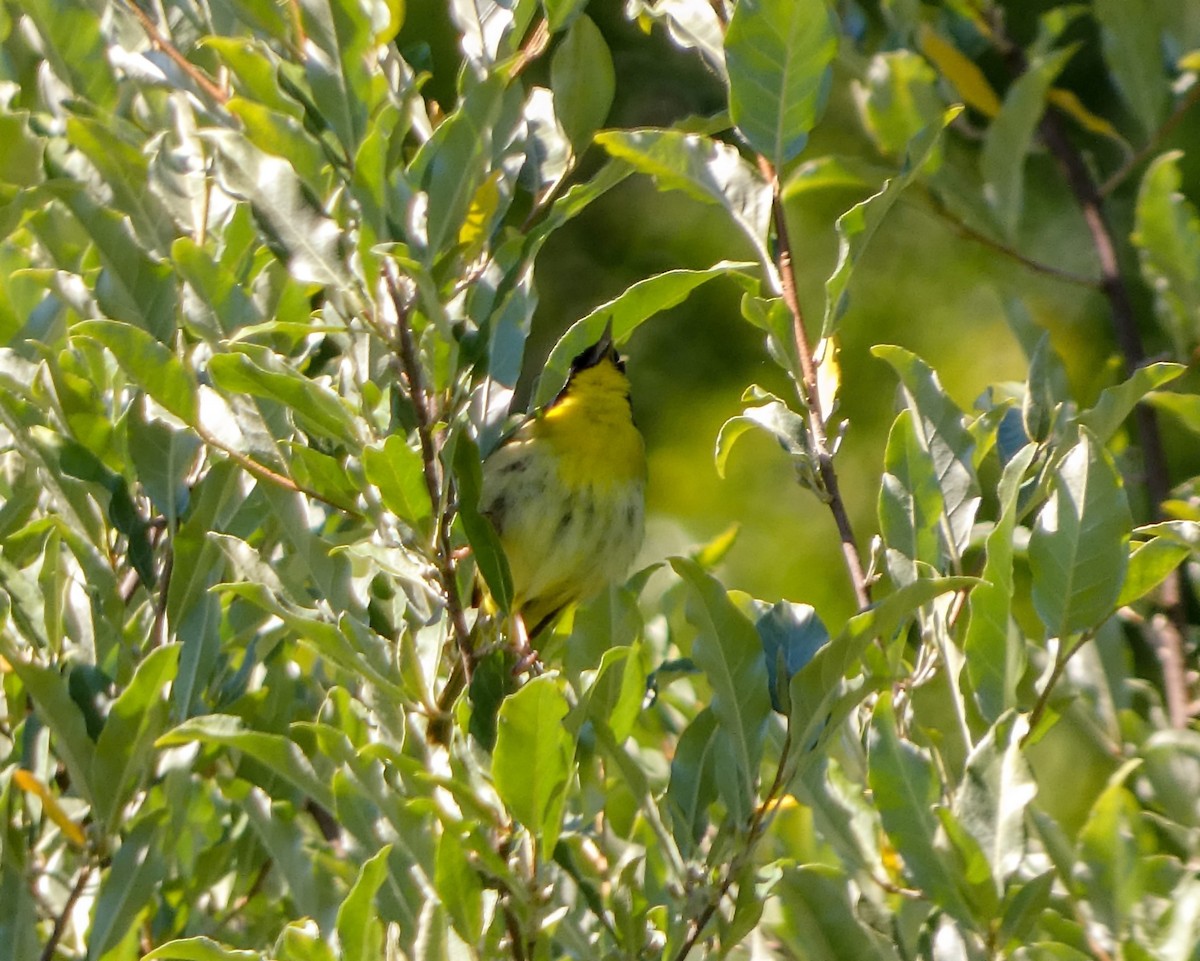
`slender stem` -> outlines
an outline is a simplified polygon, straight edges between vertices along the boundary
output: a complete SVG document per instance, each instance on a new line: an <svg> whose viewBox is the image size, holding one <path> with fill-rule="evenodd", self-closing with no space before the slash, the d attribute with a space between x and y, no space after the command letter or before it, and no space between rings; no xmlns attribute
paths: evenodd
<svg viewBox="0 0 1200 961"><path fill-rule="evenodd" d="M1132 375L1145 360L1145 353L1126 281L1121 274L1115 241L1104 211L1102 196L1082 156L1066 135L1059 117L1053 110L1048 110L1039 125L1042 139L1056 159L1085 219L1101 269L1101 289L1109 303L1116 339L1124 359L1127 374ZM1184 639L1188 626L1184 597L1183 573L1177 567L1162 584L1160 598L1166 617L1159 619L1156 650L1162 668L1165 697L1171 726L1179 728L1187 726L1189 697L1183 666ZM1135 408L1134 415L1140 440L1146 487L1155 520L1162 518L1162 504L1170 495L1170 484L1165 451L1155 410L1144 402Z"/></svg>
<svg viewBox="0 0 1200 961"><path fill-rule="evenodd" d="M423 475L436 523L435 564L441 583L465 680L469 683L472 664L472 655L470 634L458 588L456 566L450 535L452 513L446 495L449 490L441 469L436 432L437 419L424 384L424 379L409 321L408 303L391 262L385 265L385 279L397 314L397 331L396 346L416 418L423 465Z"/></svg>
<svg viewBox="0 0 1200 961"><path fill-rule="evenodd" d="M159 30L151 18L140 8L135 0L125 0L126 5L134 14L152 43L164 53L213 101L222 105L228 102L229 95L216 84L201 70L189 61Z"/></svg>
<svg viewBox="0 0 1200 961"><path fill-rule="evenodd" d="M1102 196L1107 196L1114 190L1157 149L1182 121L1187 112L1200 100L1200 82L1196 82L1188 91L1187 95L1180 101L1167 119L1155 132L1143 147L1133 154L1100 186L1099 191Z"/></svg>
<svg viewBox="0 0 1200 961"><path fill-rule="evenodd" d="M960 235L1007 257L1035 272L1044 274L1064 282L1093 289L1099 288L1100 284L1098 280L1069 272L1027 257L1019 251L988 235L974 228L953 214L932 192L927 190L926 197L930 205L929 209Z"/></svg>
<svg viewBox="0 0 1200 961"><path fill-rule="evenodd" d="M1048 705L1050 694L1060 678L1070 658L1092 638L1092 632L1085 632L1065 654L1060 650L1057 655L1052 671L1029 716L1028 722L1029 728L1023 740L1027 740L1032 737Z"/></svg>
<svg viewBox="0 0 1200 961"><path fill-rule="evenodd" d="M870 586L859 556L851 523L840 493L839 482L828 443L818 387L817 372L806 332L802 310L799 302L793 265L793 255L779 180L775 169L765 157L758 156L758 167L772 189L772 217L777 243L777 263L784 302L792 316L793 336L801 368L802 380L799 385L808 413L809 431L819 474L838 531L845 563L851 580L859 610L865 610L871 605Z"/></svg>
<svg viewBox="0 0 1200 961"><path fill-rule="evenodd" d="M693 922L687 937L672 961L684 961L699 941L721 902L727 894L742 866L751 856L758 842L765 833L768 817L774 814L780 803L783 789L790 778L790 773L786 773L792 745L792 737L790 727L786 734L773 782L765 798L755 811L750 823L744 849L732 859L719 885L703 910Z"/></svg>
<svg viewBox="0 0 1200 961"><path fill-rule="evenodd" d="M53 928L40 956L40 961L52 961L65 929L68 917L82 893L92 871L92 865L89 861L82 866L76 881L55 921Z"/></svg>

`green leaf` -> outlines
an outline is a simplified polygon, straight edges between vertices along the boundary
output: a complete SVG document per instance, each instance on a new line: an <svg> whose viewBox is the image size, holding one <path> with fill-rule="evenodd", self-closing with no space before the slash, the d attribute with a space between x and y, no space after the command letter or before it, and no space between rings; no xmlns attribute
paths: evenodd
<svg viewBox="0 0 1200 961"><path fill-rule="evenodd" d="M1048 906L1055 880L1055 871L1050 869L1034 877L1026 883L1012 886L1007 890L1000 928L1001 943L1006 943L1012 940L1027 942L1030 932L1042 911Z"/></svg>
<svg viewBox="0 0 1200 961"><path fill-rule="evenodd" d="M773 437L791 458L803 483L807 479L816 484L816 461L809 444L808 424L802 415L792 410L782 401L776 398L762 404L746 408L742 414L729 418L719 431L714 452L715 465L719 476L724 478L729 456L736 441L750 430L759 429Z"/></svg>
<svg viewBox="0 0 1200 961"><path fill-rule="evenodd" d="M448 826L443 831L438 844L434 881L438 896L455 929L467 944L479 944L483 931L483 886L479 873L470 863L463 841L453 829Z"/></svg>
<svg viewBox="0 0 1200 961"><path fill-rule="evenodd" d="M659 274L635 283L617 297L601 305L570 326L552 350L539 380L533 401L535 407L542 407L556 396L566 381L571 362L578 354L597 341L608 323L612 323L614 343L620 344L625 341L637 327L654 315L682 303L696 288L713 279L724 276L744 277L743 271L751 265L743 262L722 261L709 268L700 270L678 269Z"/></svg>
<svg viewBox="0 0 1200 961"><path fill-rule="evenodd" d="M96 279L93 290L97 305L110 319L133 325L151 334L160 342L169 343L176 328L179 301L177 281L170 266L152 259L143 250L127 219L111 208L99 206L88 194L71 188L64 176L46 185L47 189L54 188L63 204L67 206L93 242L104 268ZM57 165L47 161L53 172L66 174Z"/></svg>
<svg viewBox="0 0 1200 961"><path fill-rule="evenodd" d="M1108 453L1084 430L1079 440L1058 465L1051 479L1051 495L1038 515L1029 543L1029 556L1033 577L1033 603L1050 636L1061 638L1094 627L1111 614L1120 595L1128 558L1128 542L1133 521L1122 483Z"/></svg>
<svg viewBox="0 0 1200 961"><path fill-rule="evenodd" d="M1021 741L1028 729L1025 718L1009 712L993 725L972 749L967 759L963 778L954 795L953 810L962 825L978 843L986 858L997 893L1015 875L1024 860L1026 839L1024 811L1037 793L1037 785L1021 749Z"/></svg>
<svg viewBox="0 0 1200 961"><path fill-rule="evenodd" d="M723 207L741 232L752 244L772 288L779 290L773 259L766 242L771 209L771 188L734 147L698 134L658 129L602 131L594 138L609 154L626 162L639 172L654 177L661 190L679 190L698 201Z"/></svg>
<svg viewBox="0 0 1200 961"><path fill-rule="evenodd" d="M301 488L314 492L329 501L348 511L358 511L359 487L349 473L341 460L299 443L290 443L287 448L289 456L291 476Z"/></svg>
<svg viewBox="0 0 1200 961"><path fill-rule="evenodd" d="M87 961L96 961L125 937L138 914L143 910L154 895L167 872L167 866L160 834L164 812L158 811L139 820L135 827L125 836L100 887L95 903L91 928L89 932Z"/></svg>
<svg viewBox="0 0 1200 961"><path fill-rule="evenodd" d="M1103 53L1119 92L1140 123L1145 135L1153 134L1161 123L1169 99L1170 85L1162 57L1159 18L1153 5L1143 7L1118 0L1096 0L1091 8L1100 27Z"/></svg>
<svg viewBox="0 0 1200 961"><path fill-rule="evenodd" d="M917 887L954 918L969 924L971 914L958 889L956 876L935 843L940 823L934 809L940 800L939 783L929 752L900 737L890 694L884 693L878 700L872 718L868 739L868 780L883 827L904 863L906 873Z"/></svg>
<svg viewBox="0 0 1200 961"><path fill-rule="evenodd" d="M868 245L886 216L905 189L924 168L938 146L943 130L961 111L960 107L947 110L937 122L927 127L910 142L901 171L889 180L873 195L839 216L836 225L839 241L838 261L825 286L825 306L821 334L823 340L835 333L850 304L850 280Z"/></svg>
<svg viewBox="0 0 1200 961"><path fill-rule="evenodd" d="M776 890L782 910L779 937L795 956L817 961L894 961L898 956L891 944L859 916L851 883L842 870L823 864L807 864L787 869Z"/></svg>
<svg viewBox="0 0 1200 961"><path fill-rule="evenodd" d="M1200 435L1200 395L1171 392L1153 392L1146 396L1146 401L1156 408L1171 414L1175 418L1188 430Z"/></svg>
<svg viewBox="0 0 1200 961"><path fill-rule="evenodd" d="M477 510L482 486L482 469L478 450L469 436L461 434L456 437L453 455L454 474L458 482L459 502L459 517L470 544L476 564L499 610L506 613L511 610L513 595L512 577L503 547L492 523Z"/></svg>
<svg viewBox="0 0 1200 961"><path fill-rule="evenodd" d="M302 0L303 26L311 46L304 59L305 72L311 88L314 103L322 119L333 128L347 155L353 155L365 131L369 114L384 95L386 88L370 50L376 43L370 8L367 4L343 2L339 0Z"/></svg>
<svg viewBox="0 0 1200 961"><path fill-rule="evenodd" d="M711 708L705 707L696 715L679 736L671 762L671 772L666 797L672 815L671 820L675 839L682 854L688 857L700 842L708 826L708 808L718 797L716 747L717 717Z"/></svg>
<svg viewBox="0 0 1200 961"><path fill-rule="evenodd" d="M456 110L439 125L432 137L421 146L413 161L408 174L410 181L428 194L427 229L424 246L430 259L435 257L457 238L473 198L488 172L491 159L493 138L499 136L498 121L505 102L506 87L503 76L495 75L474 87Z"/></svg>
<svg viewBox="0 0 1200 961"><path fill-rule="evenodd" d="M1082 868L1079 881L1097 921L1116 937L1124 936L1136 906L1145 895L1144 852L1154 850L1154 843L1136 798L1122 782L1131 769L1128 763L1111 779L1109 786L1097 797L1078 836L1077 856Z"/></svg>
<svg viewBox="0 0 1200 961"><path fill-rule="evenodd" d="M1191 548L1165 537L1156 537L1145 543L1136 545L1132 549L1125 578L1120 595L1115 605L1118 609L1146 596L1167 578L1191 553Z"/></svg>
<svg viewBox="0 0 1200 961"><path fill-rule="evenodd" d="M733 121L752 146L778 168L799 154L827 103L832 77L831 65L838 48L838 25L823 0L739 0L730 21L724 46L729 79L730 110Z"/></svg>
<svg viewBox="0 0 1200 961"><path fill-rule="evenodd" d="M823 646L829 643L830 637L828 630L811 605L780 601L764 610L755 623L764 655L773 710L786 715L790 714L790 683L795 674L805 667Z"/></svg>
<svg viewBox="0 0 1200 961"><path fill-rule="evenodd" d="M718 739L725 738L733 769L724 772L717 786L735 820L743 823L753 809L766 725L771 711L770 690L763 650L754 626L734 605L721 585L690 559L671 558L672 567L689 588L688 620L699 630L692 646L692 659L704 671L713 690L712 708L719 725Z"/></svg>
<svg viewBox="0 0 1200 961"><path fill-rule="evenodd" d="M1078 422L1089 430L1098 443L1104 444L1115 435L1120 426L1138 403L1149 393L1182 375L1186 369L1184 365L1171 363L1154 363L1137 369L1132 376L1119 385L1105 389L1093 407L1077 416Z"/></svg>
<svg viewBox="0 0 1200 961"><path fill-rule="evenodd" d="M1023 635L1010 627L1011 606L1014 594L1013 557L1018 498L1023 480L1037 452L1037 445L1030 444L1021 449L1005 467L998 490L999 516L986 542L986 560L982 576L983 582L971 592L969 600L969 622L964 640L965 666L976 703L983 717L993 722L1007 709L1016 707L1016 689L1025 669L1027 659Z"/></svg>
<svg viewBox="0 0 1200 961"><path fill-rule="evenodd" d="M25 110L0 115L0 142L6 143L6 150L0 158L0 182L27 188L33 187L44 179L43 161L45 141L31 132L29 125L29 114Z"/></svg>
<svg viewBox="0 0 1200 961"><path fill-rule="evenodd" d="M420 521L431 515L432 509L428 491L425 485L424 470L421 454L411 448L400 435L392 435L387 438L381 446L365 448L363 452L363 468L367 479L379 489L381 498L387 509L400 518L411 523Z"/></svg>
<svg viewBox="0 0 1200 961"><path fill-rule="evenodd" d="M1141 272L1148 286L1154 291L1156 312L1173 339L1177 355L1185 358L1200 338L1200 212L1180 191L1182 176L1179 166L1182 151L1168 151L1155 159L1144 174L1137 198L1133 242L1139 249Z"/></svg>
<svg viewBox="0 0 1200 961"><path fill-rule="evenodd" d="M130 406L126 421L130 456L137 473L138 480L158 511L167 518L168 529L174 530L190 496L185 482L195 466L201 442L194 432L177 429L162 420L146 418L143 404L136 403Z"/></svg>
<svg viewBox="0 0 1200 961"><path fill-rule="evenodd" d="M1046 97L1054 81L1075 51L1075 47L1068 47L1031 62L1027 70L1009 88L1001 110L986 132L980 158L980 167L985 186L985 196L1006 236L1014 237L1024 205L1024 164L1046 104Z"/></svg>
<svg viewBox="0 0 1200 961"><path fill-rule="evenodd" d="M205 128L201 135L214 149L217 160L217 175L222 188L234 197L249 205L270 246L296 280L353 291L354 282L345 264L341 248L342 232L335 221L326 216L306 191L291 164L285 159L264 153L236 132Z"/></svg>
<svg viewBox="0 0 1200 961"><path fill-rule="evenodd" d="M973 465L974 441L964 424L964 415L943 390L935 372L917 356L901 348L880 344L872 349L873 354L888 362L897 373L903 386L906 405L913 414L914 435L920 449L930 461L942 501L939 522L942 547L951 563L956 567L969 540L980 499L980 491Z"/></svg>
<svg viewBox="0 0 1200 961"><path fill-rule="evenodd" d="M913 50L903 49L874 55L867 67L863 81L855 81L853 90L864 125L882 154L890 156L900 156L913 138L929 125L937 123L944 109L944 104L936 89L938 76L926 60ZM940 145L936 145L929 158L927 172L935 171L941 162Z"/></svg>
<svg viewBox="0 0 1200 961"><path fill-rule="evenodd" d="M118 321L96 320L77 323L71 329L73 335L95 339L111 352L127 376L161 406L188 424L196 424L198 411L197 388L193 375L181 362L173 351L145 331Z"/></svg>
<svg viewBox="0 0 1200 961"><path fill-rule="evenodd" d="M241 718L227 715L213 714L188 720L159 737L155 743L155 747L167 747L195 742L222 747L241 752L257 761L327 810L334 810L334 802L328 784L317 775L310 761L295 742L285 736L246 729Z"/></svg>
<svg viewBox="0 0 1200 961"><path fill-rule="evenodd" d="M216 386L229 393L243 393L277 402L296 416L316 433L354 449L358 447L357 424L343 400L329 387L299 373L271 351L240 344L237 352L216 354L209 359L208 368Z"/></svg>
<svg viewBox="0 0 1200 961"><path fill-rule="evenodd" d="M376 961L384 951L384 929L375 906L375 897L388 875L388 858L392 849L391 845L386 845L363 864L337 914L336 926L341 950L340 961Z"/></svg>
<svg viewBox="0 0 1200 961"><path fill-rule="evenodd" d="M952 553L947 550L940 536L943 503L932 461L916 436L913 411L905 409L897 417L888 436L878 504L880 531L885 548L888 571L898 585L913 584L919 577L923 566L947 574L947 562Z"/></svg>
<svg viewBox="0 0 1200 961"><path fill-rule="evenodd" d="M164 696L168 684L175 678L180 650L177 644L154 649L142 660L129 683L113 703L96 744L92 765L92 782L105 788L96 798L94 814L106 838L113 832L132 791L151 774L149 767L154 741L166 724L167 706Z"/></svg>
<svg viewBox="0 0 1200 961"><path fill-rule="evenodd" d="M550 81L556 115L575 153L580 154L590 144L592 136L604 123L611 107L615 90L615 74L611 55L601 32L587 15L580 15L574 21L555 51L551 61Z"/></svg>
<svg viewBox="0 0 1200 961"><path fill-rule="evenodd" d="M497 793L513 816L531 831L546 854L552 852L559 834L574 747L573 739L562 723L569 711L569 704L555 677L544 675L532 680L516 693L505 699L499 711L497 739L493 757L492 773Z"/></svg>
<svg viewBox="0 0 1200 961"><path fill-rule="evenodd" d="M164 943L143 956L141 961L262 961L263 955L254 951L229 948L207 937L193 937Z"/></svg>
<svg viewBox="0 0 1200 961"><path fill-rule="evenodd" d="M92 777L94 766L95 747L89 736L83 713L70 694L67 679L54 670L24 659L9 636L0 633L0 651L33 701L39 715L51 732L53 750L66 767L74 790L91 802L97 794Z"/></svg>

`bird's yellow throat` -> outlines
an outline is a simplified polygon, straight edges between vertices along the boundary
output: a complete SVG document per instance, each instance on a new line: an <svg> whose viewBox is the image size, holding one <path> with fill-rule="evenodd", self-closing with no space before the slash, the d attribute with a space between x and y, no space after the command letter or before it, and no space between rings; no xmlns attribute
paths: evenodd
<svg viewBox="0 0 1200 961"><path fill-rule="evenodd" d="M555 403L541 412L535 427L536 434L550 442L559 460L559 473L564 483L571 487L591 486L601 488L643 479L646 473L644 442L633 423L629 397L629 380L611 360L606 359L595 365L580 371L573 376L564 392Z"/></svg>

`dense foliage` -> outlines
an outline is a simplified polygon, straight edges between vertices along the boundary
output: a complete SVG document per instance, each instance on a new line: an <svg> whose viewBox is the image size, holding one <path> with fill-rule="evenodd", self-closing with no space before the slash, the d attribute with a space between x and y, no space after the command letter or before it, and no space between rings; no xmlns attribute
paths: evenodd
<svg viewBox="0 0 1200 961"><path fill-rule="evenodd" d="M592 0L285 0L0 0L0 817L0 957L117 959L547 958L1200 960L1200 734L1194 722L1200 505L1194 450L1200 427L1200 212L1180 191L1191 159L1168 147L1200 94L1200 13L1172 0L1029 9L987 1L629 0L624 10ZM859 613L825 624L800 582L787 598L749 598L719 580L734 533L648 566L559 624L542 646L543 675L513 679L503 616L477 607L481 581L503 609L509 576L494 533L476 510L481 460L510 422L537 299L533 268L551 240L615 187L639 177L717 213L721 262L647 275L567 328L530 391L534 406L555 396L572 356L611 320L619 341L696 290L733 289L788 392L749 385L744 409L711 438L719 471L742 456L740 436L765 431L832 523L817 569L848 582ZM1025 383L997 383L964 411L913 351L877 343L900 398L877 475L877 532L847 511L839 477L844 395L880 387L839 380L838 335L876 342L856 324L855 292L871 242L900 200L915 195L973 246L1096 301L1116 343L1105 389L1080 403L1066 365L1014 284L1003 293L1029 368ZM608 33L665 49L679 75L705 76L721 107L654 126L607 126L618 80ZM849 197L835 225L839 254L820 301L806 302L788 216L816 196ZM1029 244L1031 165L1070 206L1053 246ZM872 157L812 151L809 137L832 101L872 144ZM1112 86L1108 98L1066 82L1080 57ZM462 699L449 679L460 662L473 670ZM965 321L955 351L983 351ZM930 269L929 299L956 278Z"/></svg>

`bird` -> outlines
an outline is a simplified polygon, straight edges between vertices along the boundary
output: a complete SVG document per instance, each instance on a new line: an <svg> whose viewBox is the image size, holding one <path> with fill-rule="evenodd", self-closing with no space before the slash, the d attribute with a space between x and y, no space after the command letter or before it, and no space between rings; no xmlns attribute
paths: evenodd
<svg viewBox="0 0 1200 961"><path fill-rule="evenodd" d="M647 468L644 439L634 422L629 382L624 361L615 348L611 319L597 341L574 357L565 386L551 402L527 415L484 460L477 511L493 525L511 573L510 641L519 656L518 671L537 662L531 645L569 606L586 600L624 578L643 541ZM437 700L440 715L431 718L428 734L432 742L444 744L448 736L448 712L469 678L460 659Z"/></svg>
<svg viewBox="0 0 1200 961"><path fill-rule="evenodd" d="M598 594L605 586L624 578L643 540L645 488L647 473L644 440L634 422L625 363L615 348L610 320L598 341L574 357L565 386L551 403L529 415L485 461L478 511L493 524L509 564L513 586L512 609L519 614L530 637L536 637L568 606Z"/></svg>

